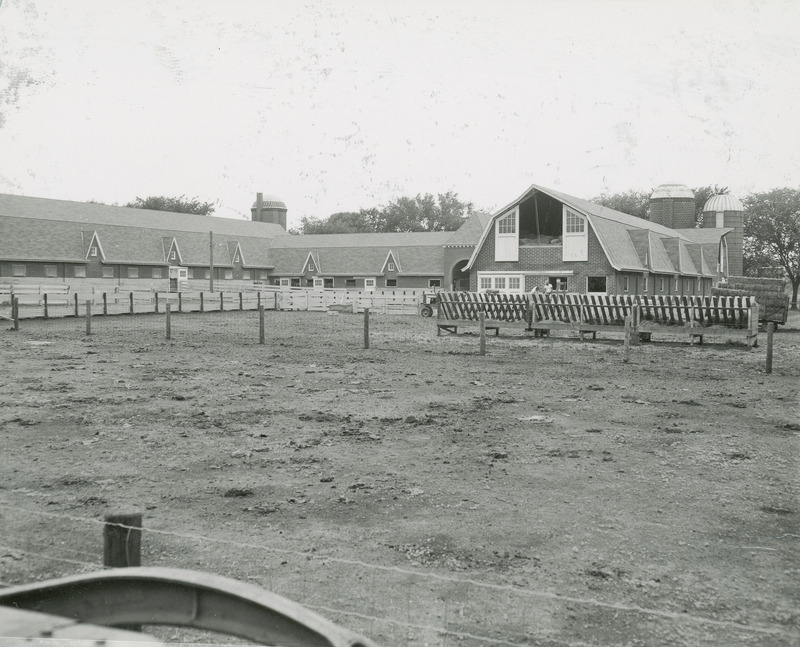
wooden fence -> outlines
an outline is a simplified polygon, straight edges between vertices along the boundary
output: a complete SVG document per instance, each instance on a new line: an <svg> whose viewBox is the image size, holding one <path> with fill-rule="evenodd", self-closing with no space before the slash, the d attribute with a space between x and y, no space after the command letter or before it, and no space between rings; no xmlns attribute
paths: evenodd
<svg viewBox="0 0 800 647"><path fill-rule="evenodd" d="M622 332L626 318L630 316L634 333L647 340L653 332L668 330L686 332L692 341L710 334L743 335L749 346L757 344L758 326L758 305L753 297L609 295L557 294L509 295L486 293L443 292L438 294L437 326L439 333L443 330L456 334L459 326L476 326L481 312L485 313L487 328L497 330L502 326L513 326L529 331L572 330L595 335L599 331Z"/></svg>
<svg viewBox="0 0 800 647"><path fill-rule="evenodd" d="M339 289L283 288L267 286L257 290L208 292L202 291L163 292L148 288L113 288L103 292L90 288L85 291L71 289L66 285L0 285L0 318L11 319L12 300L16 299L19 318L52 318L85 315L86 302L90 302L94 315L138 314L163 312L167 303L174 312L199 312L229 310L255 310L262 304L266 309L316 311L339 310L356 313L362 312L367 308L378 314L418 314L423 295L431 291L410 289L363 291L351 291Z"/></svg>

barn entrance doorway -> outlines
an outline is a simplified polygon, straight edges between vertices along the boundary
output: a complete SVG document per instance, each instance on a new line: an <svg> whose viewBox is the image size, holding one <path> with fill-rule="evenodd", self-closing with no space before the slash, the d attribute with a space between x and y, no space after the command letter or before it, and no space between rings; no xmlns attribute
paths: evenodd
<svg viewBox="0 0 800 647"><path fill-rule="evenodd" d="M178 292L186 290L188 286L188 268L177 266L169 266L169 292Z"/></svg>
<svg viewBox="0 0 800 647"><path fill-rule="evenodd" d="M452 273L453 291L469 291L470 287L470 271L464 269L468 262L468 258L455 264Z"/></svg>

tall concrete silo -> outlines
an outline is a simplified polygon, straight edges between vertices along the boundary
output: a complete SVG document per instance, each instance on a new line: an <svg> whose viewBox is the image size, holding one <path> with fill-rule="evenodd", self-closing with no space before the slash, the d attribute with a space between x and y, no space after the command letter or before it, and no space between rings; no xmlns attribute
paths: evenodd
<svg viewBox="0 0 800 647"><path fill-rule="evenodd" d="M266 222L278 224L286 230L287 222L287 208L284 202L278 197L274 195L265 195L261 193L257 193L257 198L251 207L252 220L258 222Z"/></svg>
<svg viewBox="0 0 800 647"><path fill-rule="evenodd" d="M696 211L695 196L690 188L682 184L670 183L658 186L653 192L650 198L650 221L673 229L690 228L695 227L695 215Z"/></svg>
<svg viewBox="0 0 800 647"><path fill-rule="evenodd" d="M703 208L703 228L731 228L734 230L727 235L728 265L726 276L743 276L743 243L744 207L741 201L733 195L727 194L715 195L708 199Z"/></svg>

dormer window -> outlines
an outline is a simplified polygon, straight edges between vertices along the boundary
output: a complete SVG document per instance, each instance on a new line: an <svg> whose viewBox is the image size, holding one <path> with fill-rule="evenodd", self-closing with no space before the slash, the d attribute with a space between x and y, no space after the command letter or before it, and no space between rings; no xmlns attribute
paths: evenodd
<svg viewBox="0 0 800 647"><path fill-rule="evenodd" d="M395 270L395 266L394 263L390 262L388 264L388 271L393 271Z"/></svg>
<svg viewBox="0 0 800 647"><path fill-rule="evenodd" d="M500 219L497 224L497 234L516 234L516 212L513 212L508 215Z"/></svg>
<svg viewBox="0 0 800 647"><path fill-rule="evenodd" d="M90 255L94 257L96 257L98 253L97 246L92 246L91 248Z"/></svg>
<svg viewBox="0 0 800 647"><path fill-rule="evenodd" d="M239 258L239 252L237 251L234 256L233 262L236 263L238 263L240 259Z"/></svg>
<svg viewBox="0 0 800 647"><path fill-rule="evenodd" d="M315 267L313 262L309 262L308 269L308 271L313 273L315 271Z"/></svg>
<svg viewBox="0 0 800 647"><path fill-rule="evenodd" d="M175 259L176 261L176 253L175 251L171 251L170 256L170 260L174 261Z"/></svg>

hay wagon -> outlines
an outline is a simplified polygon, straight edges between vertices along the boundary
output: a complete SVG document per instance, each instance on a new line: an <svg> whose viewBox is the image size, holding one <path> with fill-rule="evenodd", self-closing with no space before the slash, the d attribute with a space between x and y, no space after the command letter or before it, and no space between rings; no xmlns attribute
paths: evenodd
<svg viewBox="0 0 800 647"><path fill-rule="evenodd" d="M781 279L752 277L732 276L724 287L712 288L712 294L719 296L754 296L759 308L759 321L765 325L770 322L774 323L776 328L787 322L790 303L789 296L786 292L786 281Z"/></svg>

